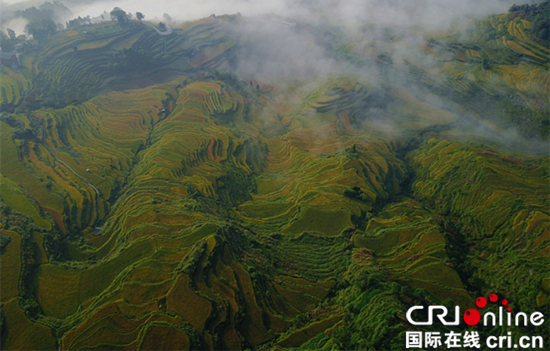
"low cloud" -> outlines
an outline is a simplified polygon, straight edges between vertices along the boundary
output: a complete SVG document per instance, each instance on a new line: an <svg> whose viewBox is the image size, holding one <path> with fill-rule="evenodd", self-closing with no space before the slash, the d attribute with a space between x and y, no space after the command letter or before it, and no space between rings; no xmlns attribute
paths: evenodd
<svg viewBox="0 0 550 351"><path fill-rule="evenodd" d="M344 48L366 57L365 51L374 41L379 45L375 49L387 53L396 65L393 69L404 69L403 60L412 58L426 69L437 66L438 62L422 51L425 33L448 30L452 26L464 26L471 19L504 12L517 0L437 0L388 0L384 1L364 0L207 0L203 1L179 0L165 0L146 2L141 0L97 1L66 0L61 2L72 11L71 18L89 16L94 17L112 10L115 6L134 14L139 11L151 22L162 21L165 13L177 23L217 15L241 13L246 19L226 26L227 35L237 37L241 44L233 72L244 78L252 78L261 82L276 82L284 87L285 81L323 80L332 74L352 76L376 86L382 74L385 83L403 85L403 75L391 71L381 72L380 65L360 66L334 54L343 50L336 45L358 44L354 47ZM467 120L468 126L477 135L493 142L510 144L510 139L519 145L527 144L514 129L498 133L474 120ZM2 0L4 8L13 9L32 4L37 7L44 1L25 2L10 0ZM20 35L24 22L3 18L2 27L15 29ZM390 122L376 122L383 131L394 125ZM391 45L384 46L389 36Z"/></svg>

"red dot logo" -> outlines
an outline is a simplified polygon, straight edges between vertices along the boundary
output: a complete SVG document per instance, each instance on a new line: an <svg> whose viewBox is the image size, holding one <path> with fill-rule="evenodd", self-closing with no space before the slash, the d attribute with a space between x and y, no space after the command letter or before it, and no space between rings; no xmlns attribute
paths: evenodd
<svg viewBox="0 0 550 351"><path fill-rule="evenodd" d="M473 326L478 324L481 318L479 313L477 310L473 309L470 309L464 312L463 318L466 324Z"/></svg>
<svg viewBox="0 0 550 351"><path fill-rule="evenodd" d="M505 298L503 301L502 299L502 305L504 305L504 306L508 304L508 302Z"/></svg>
<svg viewBox="0 0 550 351"><path fill-rule="evenodd" d="M487 304L487 300L483 297L478 297L476 300L476 306L479 308L484 308Z"/></svg>
<svg viewBox="0 0 550 351"><path fill-rule="evenodd" d="M492 303L493 301L493 303L497 301L498 300L498 296L495 294L491 294L489 298Z"/></svg>
<svg viewBox="0 0 550 351"><path fill-rule="evenodd" d="M508 307L507 310L509 312L512 310L511 307Z"/></svg>

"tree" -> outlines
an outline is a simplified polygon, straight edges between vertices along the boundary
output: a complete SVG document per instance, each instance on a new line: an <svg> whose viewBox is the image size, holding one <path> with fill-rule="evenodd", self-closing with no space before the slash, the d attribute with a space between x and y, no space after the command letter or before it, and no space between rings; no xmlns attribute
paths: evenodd
<svg viewBox="0 0 550 351"><path fill-rule="evenodd" d="M0 233L0 249L5 247L11 241L11 237L7 236L5 236Z"/></svg>
<svg viewBox="0 0 550 351"><path fill-rule="evenodd" d="M128 17L128 15L125 11L118 7L115 7L110 13L111 18L113 21L117 21L120 24L124 24L128 22L129 15Z"/></svg>
<svg viewBox="0 0 550 351"><path fill-rule="evenodd" d="M20 16L30 21L51 20L54 18L54 13L52 9L46 9L42 10L35 7L31 7L21 11L17 11L15 15Z"/></svg>
<svg viewBox="0 0 550 351"><path fill-rule="evenodd" d="M345 189L343 193L344 196L347 197L359 200L364 202L368 202L370 200L369 199L368 195L363 192L360 187L356 186L353 186L353 187Z"/></svg>
<svg viewBox="0 0 550 351"><path fill-rule="evenodd" d="M144 17L146 17L140 12L136 12L136 18L141 22Z"/></svg>
<svg viewBox="0 0 550 351"><path fill-rule="evenodd" d="M169 24L173 22L172 21L171 16L166 13L164 13L163 17L165 22Z"/></svg>
<svg viewBox="0 0 550 351"><path fill-rule="evenodd" d="M45 39L51 35L55 34L57 30L57 25L51 20L43 19L45 20L30 21L25 27L25 32L33 36L34 39L40 41Z"/></svg>
<svg viewBox="0 0 550 351"><path fill-rule="evenodd" d="M3 52L11 52L14 50L15 46L15 45L8 35L7 36L4 32L0 32L0 46Z"/></svg>
<svg viewBox="0 0 550 351"><path fill-rule="evenodd" d="M13 30L9 28L7 30L8 35L10 40L15 41L16 41L17 37L14 30Z"/></svg>
<svg viewBox="0 0 550 351"><path fill-rule="evenodd" d="M67 29L76 28L87 23L85 22L88 21L89 23L90 19L89 16L85 18L83 18L79 16L79 17L72 20L68 20L66 23L66 25Z"/></svg>
<svg viewBox="0 0 550 351"><path fill-rule="evenodd" d="M0 46L4 52L12 52L15 48L17 44L25 43L26 37L22 35L17 36L14 30L7 28L6 33L7 31L7 35L4 33L0 31Z"/></svg>

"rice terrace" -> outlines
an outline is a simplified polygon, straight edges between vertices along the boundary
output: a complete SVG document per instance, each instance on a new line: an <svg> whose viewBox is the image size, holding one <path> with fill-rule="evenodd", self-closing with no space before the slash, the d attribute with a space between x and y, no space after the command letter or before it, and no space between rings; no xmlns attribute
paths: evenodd
<svg viewBox="0 0 550 351"><path fill-rule="evenodd" d="M544 344L529 349L547 349L550 344L550 161L549 157L550 109L550 1L513 4L503 0L425 3L419 0L380 4L370 0L273 2L270 6L256 1L204 4L188 1L184 12L168 1L158 2L158 10L137 1L88 3L78 0L17 2L2 2L0 126L0 346L1 350L375 350L434 349L423 335L441 335L440 349L493 349L489 338L508 335L511 342L496 349L521 348L519 337L541 338ZM542 313L543 323L479 325L443 323L412 325L406 314L412 306L421 306L415 320L428 321L428 306L446 307L452 316L457 305L461 311ZM461 346L451 346L446 334L462 335ZM499 296L481 309L478 297ZM471 347L465 335L478 335L480 345ZM420 332L422 348L408 337ZM24 21L21 31L9 29Z"/></svg>

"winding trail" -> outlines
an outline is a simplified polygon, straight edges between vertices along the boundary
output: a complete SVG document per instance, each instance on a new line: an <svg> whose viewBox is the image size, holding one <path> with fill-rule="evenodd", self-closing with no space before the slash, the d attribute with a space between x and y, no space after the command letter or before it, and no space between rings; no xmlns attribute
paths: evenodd
<svg viewBox="0 0 550 351"><path fill-rule="evenodd" d="M158 34L162 36L167 36L173 33L173 31L171 27L167 24L165 24L166 28L166 31L161 31L155 26L152 23L148 22L142 21L142 23L154 29L157 33Z"/></svg>

